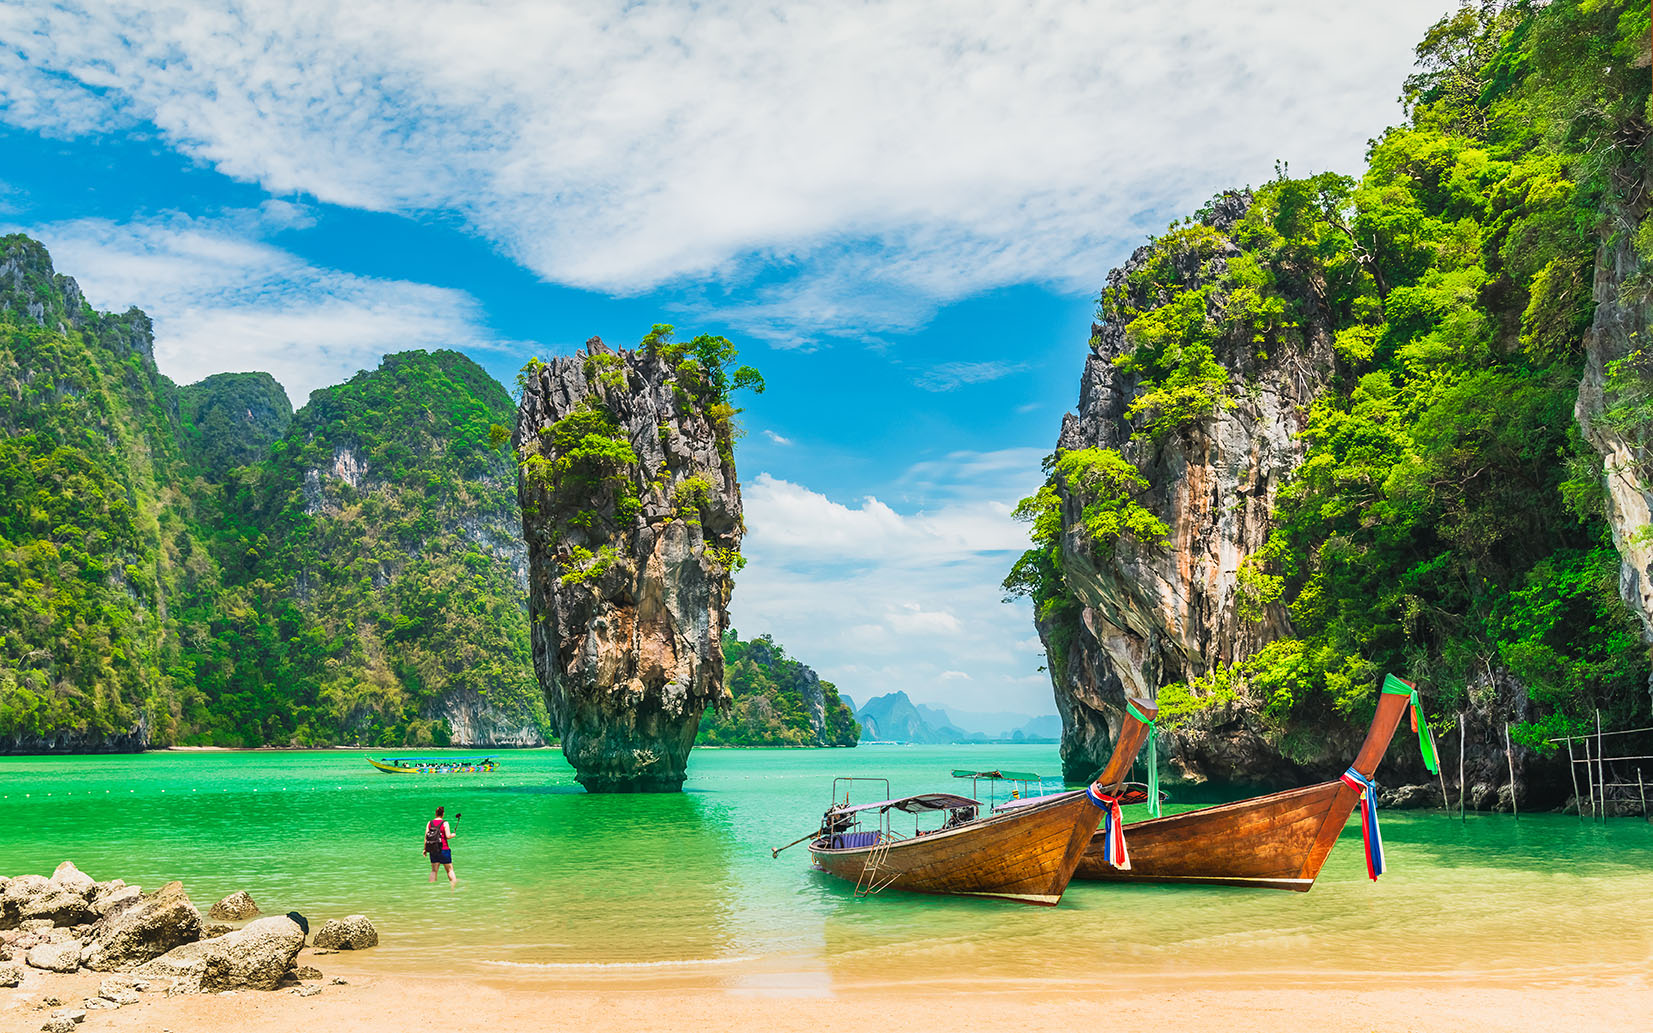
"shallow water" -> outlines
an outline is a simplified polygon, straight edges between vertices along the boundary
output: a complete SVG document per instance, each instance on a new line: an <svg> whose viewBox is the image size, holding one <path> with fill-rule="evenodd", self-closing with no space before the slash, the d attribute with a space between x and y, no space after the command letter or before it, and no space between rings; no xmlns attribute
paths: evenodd
<svg viewBox="0 0 1653 1033"><path fill-rule="evenodd" d="M713 984L756 993L808 993L852 985L1105 979L1115 982L1289 985L1375 979L1509 981L1591 978L1653 961L1653 826L1636 818L1594 825L1560 815L1448 817L1437 812L1384 812L1382 823L1390 871L1375 884L1365 878L1358 817L1351 820L1312 892L1073 884L1058 908L890 893L857 902L848 886L811 870L803 845L771 859L769 850L815 828L835 774L887 775L896 794L961 787L947 773L968 765L1059 772L1054 746L865 746L850 750L697 750L685 794L587 796L558 750L505 752L495 773L439 776L382 775L356 751L155 753L112 757L0 758L0 873L48 872L66 857L100 880L119 877L151 888L177 877L200 906L245 887L268 913L297 909L315 919L355 912L371 915L383 936L374 964L505 982ZM439 802L460 816L453 845L460 886L430 885L421 852L423 824Z"/></svg>

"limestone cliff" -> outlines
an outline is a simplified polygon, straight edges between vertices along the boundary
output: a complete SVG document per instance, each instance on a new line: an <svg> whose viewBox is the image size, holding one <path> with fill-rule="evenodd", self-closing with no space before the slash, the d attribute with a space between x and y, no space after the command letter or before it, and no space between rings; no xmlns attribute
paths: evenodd
<svg viewBox="0 0 1653 1033"><path fill-rule="evenodd" d="M520 465L519 493L529 557L529 594L534 665L564 750L589 791L676 791L685 779L686 763L703 709L727 703L721 642L744 523L732 452L732 415L722 374L663 340L636 351L614 352L593 337L583 352L526 368L514 439Z"/></svg>
<svg viewBox="0 0 1653 1033"><path fill-rule="evenodd" d="M1137 501L1164 522L1169 531L1164 547L1123 539L1099 556L1084 528L1085 494L1059 482L1063 521L1061 556L1068 588L1077 604L1041 621L1038 628L1061 684L1055 696L1063 718L1063 764L1070 779L1088 779L1105 762L1126 696L1154 699L1160 686L1204 675L1217 663L1231 664L1291 630L1282 608L1267 605L1258 620L1239 619L1240 564L1266 544L1276 494L1304 455L1296 434L1305 409L1322 390L1333 368L1332 336L1312 288L1298 298L1307 313L1300 344L1260 360L1248 334L1224 333L1214 356L1243 387L1211 414L1158 439L1143 435L1126 413L1142 386L1139 377L1120 368L1119 360L1133 349L1119 320L1095 325L1084 369L1078 410L1064 417L1058 450L1113 449L1132 463L1149 483ZM1145 245L1107 279L1121 305L1148 311L1161 302L1133 284L1132 273L1151 261L1168 258L1188 291L1215 283L1240 251L1228 235L1252 202L1248 193L1222 195L1201 221L1216 234L1198 237L1199 247ZM1209 716L1201 732L1174 737L1174 762L1193 777L1248 768L1258 779L1295 774L1272 749L1264 748L1244 707ZM1226 297L1220 288L1209 298L1213 321L1220 321Z"/></svg>
<svg viewBox="0 0 1653 1033"><path fill-rule="evenodd" d="M1644 425L1617 417L1615 407L1643 392L1653 377L1653 360L1647 357L1653 313L1646 281L1653 272L1636 249L1638 217L1647 215L1616 206L1608 210L1608 223L1597 257L1593 285L1595 314L1584 341L1586 363L1575 411L1582 432L1603 457L1607 507L1614 543L1621 555L1620 595L1641 621L1644 639L1653 641L1653 536L1647 531L1653 523L1653 454Z"/></svg>

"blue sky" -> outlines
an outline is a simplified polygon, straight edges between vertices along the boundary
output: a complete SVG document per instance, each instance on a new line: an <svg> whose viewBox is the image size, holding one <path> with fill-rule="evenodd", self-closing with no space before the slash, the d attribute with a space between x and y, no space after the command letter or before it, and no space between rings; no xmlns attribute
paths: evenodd
<svg viewBox="0 0 1653 1033"><path fill-rule="evenodd" d="M749 400L738 455L751 531L732 609L742 634L770 633L859 702L890 690L972 711L1054 712L1027 605L1001 603L998 581L1026 539L1008 510L1039 483L1038 463L1075 401L1097 287L1133 247L1222 188L1266 181L1281 158L1296 172L1359 169L1366 139L1401 116L1395 100L1416 40L1450 3L1220 2L747 4L588 3L11 4L0 12L0 224L41 238L99 308L143 307L156 321L158 363L181 383L221 370L270 370L295 401L404 347L460 347L507 384L527 357L569 351L593 334L629 346L656 322L729 335L767 376L769 392Z"/></svg>

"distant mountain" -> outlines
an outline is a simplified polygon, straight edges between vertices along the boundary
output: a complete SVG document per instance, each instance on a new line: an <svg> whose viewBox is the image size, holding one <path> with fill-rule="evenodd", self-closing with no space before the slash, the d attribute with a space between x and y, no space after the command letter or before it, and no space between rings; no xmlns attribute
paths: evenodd
<svg viewBox="0 0 1653 1033"><path fill-rule="evenodd" d="M979 714L928 704L914 704L903 691L872 698L855 712L864 740L929 743L1058 742L1061 734L1061 719L1055 715L1034 717L1013 713Z"/></svg>

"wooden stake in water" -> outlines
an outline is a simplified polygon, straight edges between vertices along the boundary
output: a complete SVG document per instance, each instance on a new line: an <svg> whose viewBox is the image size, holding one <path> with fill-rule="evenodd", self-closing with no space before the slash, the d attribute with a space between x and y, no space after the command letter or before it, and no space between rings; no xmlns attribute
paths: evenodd
<svg viewBox="0 0 1653 1033"><path fill-rule="evenodd" d="M1466 729L1465 716L1463 712L1459 712L1460 752L1459 779L1460 791L1460 819L1465 821L1465 749Z"/></svg>
<svg viewBox="0 0 1653 1033"><path fill-rule="evenodd" d="M1569 752L1569 769L1575 794L1574 798L1575 806L1581 819L1584 819L1584 800L1579 791L1577 780L1577 763L1575 758L1572 737L1568 736L1567 740Z"/></svg>
<svg viewBox="0 0 1653 1033"><path fill-rule="evenodd" d="M1450 806L1444 779L1444 767L1437 762L1437 772L1442 793L1442 805L1444 813L1450 814ZM1432 751L1437 759L1441 756L1435 737L1431 727L1429 734Z"/></svg>
<svg viewBox="0 0 1653 1033"><path fill-rule="evenodd" d="M1587 736L1582 739L1585 754L1584 765L1586 777L1586 787L1588 794L1591 815L1593 820L1596 810L1596 798L1594 778L1594 769L1591 754L1591 746Z"/></svg>
<svg viewBox="0 0 1653 1033"><path fill-rule="evenodd" d="M1606 791L1607 787L1604 770L1604 749L1600 713L1599 709L1596 709L1596 719L1598 734L1597 748L1598 782L1601 788L1601 820L1605 823L1607 798Z"/></svg>
<svg viewBox="0 0 1653 1033"><path fill-rule="evenodd" d="M1637 771L1638 779L1638 789L1640 794L1644 819L1648 817L1645 789L1643 782L1641 769L1638 767Z"/></svg>
<svg viewBox="0 0 1653 1033"><path fill-rule="evenodd" d="M1505 725L1506 741L1506 755L1509 766L1512 812L1517 821L1519 816L1516 795L1516 782L1513 764L1513 750L1511 744L1508 721Z"/></svg>

